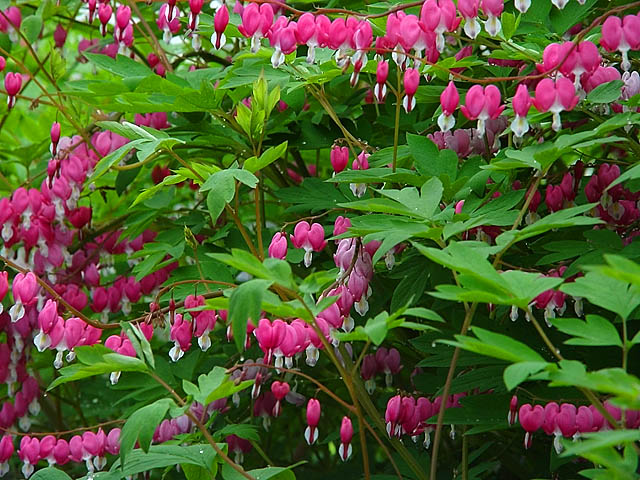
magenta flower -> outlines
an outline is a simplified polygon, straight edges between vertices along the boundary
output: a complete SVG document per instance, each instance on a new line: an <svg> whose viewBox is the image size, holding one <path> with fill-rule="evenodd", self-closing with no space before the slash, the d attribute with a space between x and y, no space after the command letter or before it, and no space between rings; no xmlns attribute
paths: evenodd
<svg viewBox="0 0 640 480"><path fill-rule="evenodd" d="M286 235L281 232L276 232L274 235L268 248L268 253L269 257L278 259L285 260L287 253L287 239Z"/></svg>
<svg viewBox="0 0 640 480"><path fill-rule="evenodd" d="M25 478L29 478L34 471L34 467L40 459L40 442L37 437L32 437L26 436L21 438L20 449L17 454L23 463L22 472Z"/></svg>
<svg viewBox="0 0 640 480"><path fill-rule="evenodd" d="M341 423L340 432L341 443L338 450L339 455L343 462L349 459L352 453L352 447L351 443L353 436L353 428L352 423L349 417L344 416Z"/></svg>
<svg viewBox="0 0 640 480"><path fill-rule="evenodd" d="M187 25L188 25L188 29L193 31L197 29L199 22L199 16L202 10L204 4L204 0L189 0L189 7L190 11L188 20ZM215 16L214 18L214 24L215 22Z"/></svg>
<svg viewBox="0 0 640 480"><path fill-rule="evenodd" d="M406 112L409 113L415 108L416 102L414 97L418 87L420 79L420 76L417 69L412 68L408 68L405 72L403 81L405 92L405 96L403 99L403 106Z"/></svg>
<svg viewBox="0 0 640 480"><path fill-rule="evenodd" d="M173 323L170 330L170 339L174 342L174 346L170 349L169 354L170 358L174 362L178 361L191 346L192 332L192 325L190 321L185 320L181 314L175 314Z"/></svg>
<svg viewBox="0 0 640 480"><path fill-rule="evenodd" d="M481 6L483 11L487 16L488 18L485 22L485 28L488 34L493 37L497 36L501 29L500 17L504 9L504 0L481 0Z"/></svg>
<svg viewBox="0 0 640 480"><path fill-rule="evenodd" d="M558 77L555 82L548 78L541 80L536 87L533 105L541 112L545 112L549 111L553 113L553 118L552 127L555 131L559 131L562 126L559 112L572 110L579 102L579 98L576 94L574 85L569 79L562 77Z"/></svg>
<svg viewBox="0 0 640 480"><path fill-rule="evenodd" d="M521 425L526 432L524 442L525 449L530 448L532 443L532 434L541 427L545 419L545 410L540 404L533 407L529 404L523 404L519 410L519 419Z"/></svg>
<svg viewBox="0 0 640 480"><path fill-rule="evenodd" d="M8 96L8 108L10 109L14 106L16 101L16 97L19 93L22 87L22 77L19 73L10 72L5 75L4 86Z"/></svg>
<svg viewBox="0 0 640 480"><path fill-rule="evenodd" d="M39 288L36 277L32 272L25 273L27 274L19 273L14 277L12 288L14 300L16 302L11 308L9 312L12 322L16 322L24 316L25 312L25 306L31 305L36 302L37 298L36 296Z"/></svg>
<svg viewBox="0 0 640 480"><path fill-rule="evenodd" d="M330 153L330 160L335 173L340 173L345 169L348 164L349 158L349 151L347 147L340 147L336 145L332 149Z"/></svg>
<svg viewBox="0 0 640 480"><path fill-rule="evenodd" d="M101 3L98 9L98 18L100 22L101 26L100 27L100 31L103 37L106 36L107 30L107 26L110 20L113 13L112 7L107 3Z"/></svg>
<svg viewBox="0 0 640 480"><path fill-rule="evenodd" d="M621 52L622 56L621 66L624 71L628 71L631 66L628 56L629 50L636 50L640 48L640 18L634 15L626 15L623 20L616 16L609 16L602 25L602 35L599 43L609 52L617 51Z"/></svg>
<svg viewBox="0 0 640 480"><path fill-rule="evenodd" d="M373 93L375 98L378 103L384 103L386 97L387 91L386 82L388 77L389 69L388 61L382 60L378 62L376 73L376 84L374 87Z"/></svg>
<svg viewBox="0 0 640 480"><path fill-rule="evenodd" d="M14 452L13 438L9 435L4 435L0 441L0 476L4 476L9 470L9 466L8 461L12 456Z"/></svg>
<svg viewBox="0 0 640 480"><path fill-rule="evenodd" d="M304 263L307 268L311 265L313 251L318 252L322 250L326 245L327 243L324 239L324 232L323 227L319 224L315 223L310 226L308 222L304 221L300 221L294 228L294 234L290 236L293 245L297 248L302 248L305 250Z"/></svg>
<svg viewBox="0 0 640 480"><path fill-rule="evenodd" d="M238 26L239 32L247 38L251 38L251 52L256 53L260 46L260 39L266 36L270 29L273 23L274 13L270 4L263 4L259 5L251 2L242 12L242 24Z"/></svg>
<svg viewBox="0 0 640 480"><path fill-rule="evenodd" d="M455 3L451 0L426 0L421 9L420 18L426 29L427 30L435 32L436 36L436 47L438 52L443 52L445 43L444 32L451 32L457 29L458 25L460 24L461 18L457 17Z"/></svg>
<svg viewBox="0 0 640 480"><path fill-rule="evenodd" d="M455 119L453 115L459 104L459 94L453 81L450 81L447 87L445 88L440 97L442 112L438 119L438 124L442 132L447 132L452 129L455 124Z"/></svg>
<svg viewBox="0 0 640 480"><path fill-rule="evenodd" d="M318 431L317 427L320 419L321 411L321 406L319 401L314 398L310 398L307 404L306 411L306 417L308 426L306 428L304 434L305 439L309 445L313 444L317 441L318 437Z"/></svg>
<svg viewBox="0 0 640 480"><path fill-rule="evenodd" d="M214 32L211 38L211 42L216 49L222 48L226 43L226 38L224 32L229 22L229 12L227 6L223 3L216 12L214 16Z"/></svg>
<svg viewBox="0 0 640 480"><path fill-rule="evenodd" d="M480 0L458 0L458 8L462 16L465 20L464 31L467 36L472 39L475 39L480 32L481 28L477 18L479 9Z"/></svg>
<svg viewBox="0 0 640 480"><path fill-rule="evenodd" d="M511 130L517 138L521 138L528 132L529 128L527 117L529 111L532 104L532 100L526 86L524 84L520 84L517 89L512 101L513 110L516 115L515 119L511 122Z"/></svg>
<svg viewBox="0 0 640 480"><path fill-rule="evenodd" d="M286 396L290 391L290 385L286 382L282 382L276 381L271 384L271 391L276 399L275 405L273 409L273 416L278 417L281 412L281 402Z"/></svg>
<svg viewBox="0 0 640 480"><path fill-rule="evenodd" d="M465 105L461 106L462 113L470 120L478 120L477 130L480 136L484 135L486 121L490 119L497 119L505 108L501 103L501 95L499 89L494 85L489 85L484 88L479 85L474 85L468 91L465 98Z"/></svg>

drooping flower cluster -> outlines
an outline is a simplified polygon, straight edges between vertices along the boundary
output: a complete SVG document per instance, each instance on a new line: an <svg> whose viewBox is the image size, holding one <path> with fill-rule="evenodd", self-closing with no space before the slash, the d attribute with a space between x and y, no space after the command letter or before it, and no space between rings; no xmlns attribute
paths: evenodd
<svg viewBox="0 0 640 480"><path fill-rule="evenodd" d="M613 429L598 409L592 405L586 406L579 406L569 403L562 403L550 402L545 405L538 405L524 404L519 408L518 417L520 424L525 431L524 445L526 449L531 447L534 433L541 429L549 436L554 435L554 447L559 454L563 449L560 441L562 437L574 440L578 439L581 434ZM640 428L640 411L636 410L624 410L625 426L628 430ZM603 405L607 411L617 423L622 419L623 411L606 400Z"/></svg>
<svg viewBox="0 0 640 480"><path fill-rule="evenodd" d="M425 397L420 397L416 399L411 396L407 396L395 395L388 400L385 413L385 419L387 432L390 437L396 437L400 438L405 435L410 436L415 443L418 439L424 433L423 448L429 448L431 442L430 435L436 425L427 421L436 415L440 410L442 403L442 396L438 396L431 400ZM445 408L456 408L460 407L459 400L467 395L466 393L452 395L447 398ZM451 435L452 437L456 434L452 425Z"/></svg>

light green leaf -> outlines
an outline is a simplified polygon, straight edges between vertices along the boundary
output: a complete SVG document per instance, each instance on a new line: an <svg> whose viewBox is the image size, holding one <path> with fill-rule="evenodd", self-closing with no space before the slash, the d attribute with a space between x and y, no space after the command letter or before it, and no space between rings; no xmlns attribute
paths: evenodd
<svg viewBox="0 0 640 480"><path fill-rule="evenodd" d="M56 468L51 467L47 467L42 469L37 470L30 478L33 480L72 480L72 478L64 472Z"/></svg>
<svg viewBox="0 0 640 480"><path fill-rule="evenodd" d="M531 375L543 370L548 365L547 362L519 362L508 366L504 371L503 375L505 384L508 390L511 390L526 380Z"/></svg>
<svg viewBox="0 0 640 480"><path fill-rule="evenodd" d="M386 312L382 312L375 317L370 318L364 326L364 330L366 334L377 347L385 340L388 329L387 322L389 316Z"/></svg>
<svg viewBox="0 0 640 480"><path fill-rule="evenodd" d="M244 162L243 168L249 172L254 173L266 167L284 155L288 147L288 142L286 141L276 147L270 147L257 158L255 156L251 157Z"/></svg>
<svg viewBox="0 0 640 480"><path fill-rule="evenodd" d="M145 453L149 452L149 449L155 429L164 417L169 409L174 403L169 399L165 398L159 400L136 411L128 418L122 429L120 437L120 456L122 464L126 466L126 457L131 453L136 442L139 441L140 447Z"/></svg>
<svg viewBox="0 0 640 480"><path fill-rule="evenodd" d="M247 324L250 318L256 327L260 318L263 295L273 282L268 280L258 279L253 279L245 283L234 289L231 295L229 303L229 316L232 328L235 343L239 352L243 352L246 338Z"/></svg>
<svg viewBox="0 0 640 480"><path fill-rule="evenodd" d="M609 104L619 99L621 94L621 90L625 83L621 80L613 80L599 85L589 92L586 97L586 100L592 103L601 104Z"/></svg>
<svg viewBox="0 0 640 480"><path fill-rule="evenodd" d="M468 336L456 335L456 342L443 342L457 346L463 349L483 355L492 357L512 362L522 362L545 363L544 359L536 352L528 346L507 336L489 331L478 327L470 327L477 338Z"/></svg>
<svg viewBox="0 0 640 480"><path fill-rule="evenodd" d="M43 23L42 17L35 15L31 15L22 20L20 27L27 41L32 44L37 40L40 34L42 29Z"/></svg>
<svg viewBox="0 0 640 480"><path fill-rule="evenodd" d="M561 286L562 291L572 296L585 298L590 302L594 304L618 314L624 319L628 318L633 311L640 303L640 288L595 271L591 271L582 277L578 277L574 282L566 283Z"/></svg>
<svg viewBox="0 0 640 480"><path fill-rule="evenodd" d="M622 341L618 332L614 325L606 319L598 315L592 314L586 316L586 322L579 319L565 318L555 318L550 320L553 326L565 334L575 337L563 342L570 345L597 346L617 346L622 347Z"/></svg>

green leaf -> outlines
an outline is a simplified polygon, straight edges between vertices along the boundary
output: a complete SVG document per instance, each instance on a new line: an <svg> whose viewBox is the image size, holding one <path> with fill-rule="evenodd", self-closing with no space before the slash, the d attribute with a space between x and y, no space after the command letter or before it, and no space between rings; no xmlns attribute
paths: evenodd
<svg viewBox="0 0 640 480"><path fill-rule="evenodd" d="M51 467L48 467L37 470L30 478L33 480L72 480L72 478L64 472L56 468Z"/></svg>
<svg viewBox="0 0 640 480"><path fill-rule="evenodd" d="M127 78L134 77L150 77L155 75L144 63L138 62L126 56L118 54L115 60L105 54L98 54L83 52L83 56L87 58L91 62L97 66L119 76Z"/></svg>
<svg viewBox="0 0 640 480"><path fill-rule="evenodd" d="M208 192L206 201L208 210L210 214L213 224L215 225L220 215L224 209L227 203L218 191L212 189Z"/></svg>
<svg viewBox="0 0 640 480"><path fill-rule="evenodd" d="M229 435L235 435L241 438L258 442L260 441L259 429L257 426L249 424L229 424L215 432L216 438L225 438Z"/></svg>
<svg viewBox="0 0 640 480"><path fill-rule="evenodd" d="M104 157L97 163L91 176L87 180L87 184L94 182L103 175L114 165L124 158L131 150L143 144L145 140L135 140L130 142L129 142L110 153Z"/></svg>
<svg viewBox="0 0 640 480"><path fill-rule="evenodd" d="M203 374L198 377L198 385L197 387L192 383L187 380L183 380L183 388L186 393L191 396L199 403L206 405L216 400L230 396L237 392L249 387L254 383L253 380L244 381L237 384L230 380L230 375L226 374L226 369L221 367L215 366L207 375Z"/></svg>
<svg viewBox="0 0 640 480"><path fill-rule="evenodd" d="M30 15L23 20L20 27L25 37L26 41L32 44L37 40L40 34L42 29L43 23L42 17L35 15Z"/></svg>
<svg viewBox="0 0 640 480"><path fill-rule="evenodd" d="M621 94L621 90L625 83L621 80L613 80L599 85L587 94L586 100L592 103L603 104L609 104L619 99Z"/></svg>
<svg viewBox="0 0 640 480"><path fill-rule="evenodd" d="M249 172L254 173L266 167L284 155L288 147L288 142L286 141L276 147L271 147L262 153L259 158L251 157L244 162L243 168Z"/></svg>
<svg viewBox="0 0 640 480"><path fill-rule="evenodd" d="M604 223L598 218L583 216L581 214L588 211L593 208L596 204L588 204L579 206L563 209L548 215L521 230L512 230L504 232L496 238L496 244L501 246L506 245L511 242L515 243L540 234L545 233L551 230L576 226L585 226Z"/></svg>
<svg viewBox="0 0 640 480"><path fill-rule="evenodd" d="M245 283L234 289L231 295L229 303L229 316L232 328L235 343L239 352L243 352L246 338L247 324L250 318L256 327L260 319L262 300L265 293L273 282L268 280L258 279L254 279Z"/></svg>
<svg viewBox="0 0 640 480"><path fill-rule="evenodd" d="M137 441L138 441L143 452L148 453L155 429L162 420L171 406L175 404L169 399L163 398L134 412L127 420L122 429L120 437L120 456L122 464L126 466L126 458L132 451Z"/></svg>
<svg viewBox="0 0 640 480"><path fill-rule="evenodd" d="M126 463L121 463L122 457L114 462L109 472L118 472L121 476L117 478L122 478L155 469L174 465L185 464L193 465L201 467L210 472L209 477L216 469L215 465L217 454L209 444L198 444L189 446L171 445L153 445L145 452L139 448L129 452ZM224 452L228 446L225 444L217 444Z"/></svg>
<svg viewBox="0 0 640 480"><path fill-rule="evenodd" d="M366 334L377 347L385 340L388 329L387 322L389 316L386 312L382 312L375 317L370 318L364 326L364 330Z"/></svg>
<svg viewBox="0 0 640 480"><path fill-rule="evenodd" d="M585 298L590 302L594 304L618 314L624 319L628 318L633 311L640 303L640 288L595 271L591 271L582 277L578 277L574 282L566 283L561 286L562 291L572 296Z"/></svg>
<svg viewBox="0 0 640 480"><path fill-rule="evenodd" d="M211 472L204 468L199 466L188 464L181 464L180 466L185 476L185 480L208 480L213 477L211 477Z"/></svg>
<svg viewBox="0 0 640 480"><path fill-rule="evenodd" d="M597 346L617 346L622 347L622 341L618 332L614 325L606 319L598 315L592 314L586 316L586 321L569 318L555 318L550 320L553 326L565 334L575 337L563 342L570 345Z"/></svg>
<svg viewBox="0 0 640 480"><path fill-rule="evenodd" d="M147 372L149 367L140 359L113 353L98 354L96 362L89 364L77 364L68 366L59 370L60 376L54 379L47 390L51 390L62 384L94 376L116 372L134 371L135 372ZM104 349L110 352L110 350Z"/></svg>
<svg viewBox="0 0 640 480"><path fill-rule="evenodd" d="M503 378L504 376L504 382L508 390L511 390L526 380L531 375L537 373L545 368L548 364L545 362L519 362L508 366L504 371Z"/></svg>
<svg viewBox="0 0 640 480"><path fill-rule="evenodd" d="M451 180L455 180L457 172L458 158L455 152L447 149L441 150L430 140L425 136L421 136L407 133L407 143L411 153L415 160L416 168L420 174L428 176L440 176L444 174L448 175Z"/></svg>
<svg viewBox="0 0 640 480"><path fill-rule="evenodd" d="M248 473L257 480L295 480L295 475L289 468L283 467L265 467L267 468L256 469L248 471ZM227 464L224 464L222 468L222 476L223 480L244 480L245 478Z"/></svg>
<svg viewBox="0 0 640 480"><path fill-rule="evenodd" d="M605 430L597 432L581 434L581 441L577 442L569 442L569 444L565 445L565 449L561 455L563 457L575 455L581 455L588 451L606 447L613 447L640 440L640 430Z"/></svg>
<svg viewBox="0 0 640 480"><path fill-rule="evenodd" d="M468 336L456 335L456 342L444 342L472 352L512 362L545 363L544 359L536 352L528 346L507 336L489 331L478 327L470 327L477 338Z"/></svg>
<svg viewBox="0 0 640 480"><path fill-rule="evenodd" d="M551 380L550 387L561 386L583 387L606 394L613 395L614 402L621 407L632 409L640 408L640 380L633 375L627 373L621 368L607 368L591 372L587 372L585 365L578 361L563 360L555 364L550 364L547 373L548 379Z"/></svg>
<svg viewBox="0 0 640 480"><path fill-rule="evenodd" d="M495 269L487 259L489 251L486 247L486 243L481 246L474 242L450 242L448 246L444 249L426 247L415 242L414 245L421 253L434 262L456 271L480 278L484 282L488 285L492 285L499 290L505 290L505 282Z"/></svg>
<svg viewBox="0 0 640 480"><path fill-rule="evenodd" d="M135 341L139 348L135 349L139 358L146 361L154 370L155 366L155 359L149 342L144 335L138 324L133 324L129 322L122 322L121 325L127 336L133 343Z"/></svg>
<svg viewBox="0 0 640 480"><path fill-rule="evenodd" d="M52 48L50 52L50 70L52 78L58 81L63 78L66 72L66 60L62 56L58 48Z"/></svg>

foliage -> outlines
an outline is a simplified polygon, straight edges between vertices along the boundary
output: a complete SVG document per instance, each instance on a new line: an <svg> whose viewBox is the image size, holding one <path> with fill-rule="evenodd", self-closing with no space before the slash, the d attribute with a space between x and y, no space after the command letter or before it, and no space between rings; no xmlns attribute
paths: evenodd
<svg viewBox="0 0 640 480"><path fill-rule="evenodd" d="M637 479L640 447L639 307L640 134L639 2L593 0L479 1L426 0L423 5L392 2L201 2L66 1L19 2L0 0L0 52L7 106L0 106L1 194L0 350L3 404L0 408L0 473L36 479L321 479L334 475L364 479L547 478Z"/></svg>

